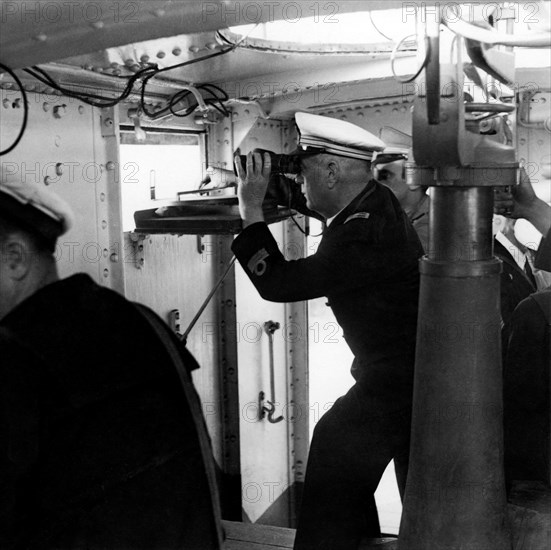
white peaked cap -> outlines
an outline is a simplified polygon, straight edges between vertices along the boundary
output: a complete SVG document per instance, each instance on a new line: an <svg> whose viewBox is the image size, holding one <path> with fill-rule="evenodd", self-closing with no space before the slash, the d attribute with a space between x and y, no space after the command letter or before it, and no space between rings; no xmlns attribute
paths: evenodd
<svg viewBox="0 0 551 550"><path fill-rule="evenodd" d="M321 152L365 160L371 160L374 152L383 150L386 146L384 142L372 133L354 124L345 121L324 116L301 112L296 112L295 119L300 136L298 146L305 150L310 148L317 149Z"/></svg>
<svg viewBox="0 0 551 550"><path fill-rule="evenodd" d="M13 221L33 230L47 239L51 240L67 232L74 223L74 217L71 207L59 196L45 187L38 184L7 179L0 182L0 217Z"/></svg>

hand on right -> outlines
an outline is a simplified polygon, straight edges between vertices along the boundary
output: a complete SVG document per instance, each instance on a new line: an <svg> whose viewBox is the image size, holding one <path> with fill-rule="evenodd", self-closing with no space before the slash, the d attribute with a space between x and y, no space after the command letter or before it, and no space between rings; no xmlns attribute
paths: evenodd
<svg viewBox="0 0 551 550"><path fill-rule="evenodd" d="M506 216L515 219L523 218L531 223L545 236L551 227L551 207L536 195L533 188L529 177L524 168L521 167L519 184L512 187L509 192L504 192L497 189L494 198L494 208L496 213L503 213L503 209L508 209Z"/></svg>

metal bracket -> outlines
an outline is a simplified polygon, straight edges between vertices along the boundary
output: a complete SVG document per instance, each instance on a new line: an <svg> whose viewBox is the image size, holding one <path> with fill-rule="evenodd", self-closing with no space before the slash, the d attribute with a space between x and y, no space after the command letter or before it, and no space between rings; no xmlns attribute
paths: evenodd
<svg viewBox="0 0 551 550"><path fill-rule="evenodd" d="M204 235L200 235L198 234L196 235L197 247L197 251L201 256L205 250L205 245L204 245L202 240L204 237Z"/></svg>
<svg viewBox="0 0 551 550"><path fill-rule="evenodd" d="M145 264L144 246L143 243L145 239L149 237L149 235L135 232L130 232L129 234L132 245L134 249L134 264L137 269L142 269Z"/></svg>
<svg viewBox="0 0 551 550"><path fill-rule="evenodd" d="M277 423L283 420L285 418L281 415L274 419L275 409L275 404L271 401L266 401L266 404L264 404L265 397L265 393L260 390L258 404L259 402L259 419L262 420L267 416L268 421L271 423Z"/></svg>
<svg viewBox="0 0 551 550"><path fill-rule="evenodd" d="M142 114L141 109L137 108L132 108L128 110L127 117L133 122L134 126L134 132L136 140L142 142L146 140L147 138L146 132L142 129L140 121L140 117Z"/></svg>
<svg viewBox="0 0 551 550"><path fill-rule="evenodd" d="M182 336L180 332L180 313L178 309L174 309L170 311L169 316L168 323L170 328L176 335L180 337Z"/></svg>
<svg viewBox="0 0 551 550"><path fill-rule="evenodd" d="M101 128L101 133L102 137L112 137L117 135L118 127L118 116L115 112L113 108L105 108L101 110L100 120Z"/></svg>

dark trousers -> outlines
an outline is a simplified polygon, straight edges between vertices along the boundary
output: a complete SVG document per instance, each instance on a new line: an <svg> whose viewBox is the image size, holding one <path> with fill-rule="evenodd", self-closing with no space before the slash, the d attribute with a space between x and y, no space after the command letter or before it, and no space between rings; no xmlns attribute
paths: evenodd
<svg viewBox="0 0 551 550"><path fill-rule="evenodd" d="M294 550L356 550L362 537L379 535L377 515L373 515L373 495L386 467L394 457L399 457L397 472L401 493L405 484L411 420L411 407L406 400L402 401L389 394L386 398L370 396L357 382L345 396L338 399L333 406L320 420L315 428L307 466L305 484Z"/></svg>

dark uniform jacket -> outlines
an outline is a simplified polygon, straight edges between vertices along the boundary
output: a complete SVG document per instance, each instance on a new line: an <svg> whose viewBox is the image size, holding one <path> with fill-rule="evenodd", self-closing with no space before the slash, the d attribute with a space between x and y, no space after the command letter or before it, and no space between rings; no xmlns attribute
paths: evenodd
<svg viewBox="0 0 551 550"><path fill-rule="evenodd" d="M508 327L513 311L520 302L532 293L536 291L535 287L507 249L502 243L494 239L494 255L503 262L500 280L501 297L500 300L502 321L505 327Z"/></svg>
<svg viewBox="0 0 551 550"><path fill-rule="evenodd" d="M547 235L541 240L535 259L535 267L541 270L550 271L551 273L551 228Z"/></svg>
<svg viewBox="0 0 551 550"><path fill-rule="evenodd" d="M266 225L260 222L249 226L234 240L232 249L256 288L264 299L280 302L290 302L326 296L355 358L353 369L354 377L379 394L385 388L397 395L402 385L410 391L415 342L419 282L418 259L424 252L416 234L394 195L388 188L372 180L366 187L332 222L325 232L315 254L307 258L294 261L286 261Z"/></svg>
<svg viewBox="0 0 551 550"><path fill-rule="evenodd" d="M0 324L0 548L66 549L217 549L215 519L193 412L196 396L182 390L183 385L163 345L136 306L111 290L98 286L87 275L77 275L46 286L13 309ZM184 348L179 351L188 369L198 365Z"/></svg>
<svg viewBox="0 0 551 550"><path fill-rule="evenodd" d="M549 484L551 477L550 439L551 435L550 414L551 332L551 288L534 294L522 301L514 311L511 320L509 345L504 359L504 412L505 434L505 463L507 480L510 484L514 480L538 480Z"/></svg>
<svg viewBox="0 0 551 550"><path fill-rule="evenodd" d="M515 480L537 480L548 483L551 478L551 460L550 451L551 427L549 414L551 399L550 391L551 359L551 288L531 295L519 303L511 317L508 338L508 346L504 355L504 388L505 464L506 478L509 485ZM535 260L536 268L551 272L551 230L541 242Z"/></svg>

